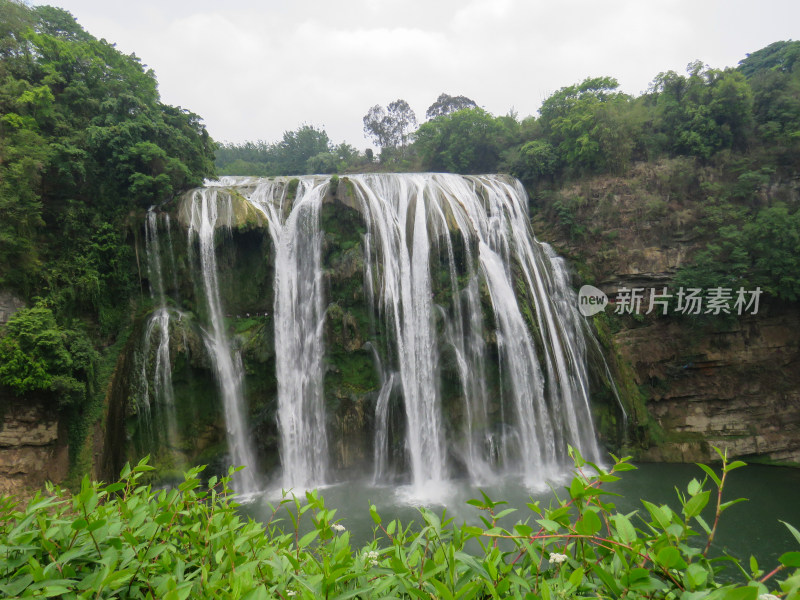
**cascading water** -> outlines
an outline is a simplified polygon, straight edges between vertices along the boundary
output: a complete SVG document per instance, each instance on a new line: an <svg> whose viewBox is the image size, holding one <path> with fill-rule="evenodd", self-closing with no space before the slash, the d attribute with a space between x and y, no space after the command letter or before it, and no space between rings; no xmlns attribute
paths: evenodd
<svg viewBox="0 0 800 600"><path fill-rule="evenodd" d="M425 177L417 175L396 177L364 177L355 179L369 237L380 250L379 256L366 255L367 273L381 272L380 296L376 301L394 333L399 376L403 392L407 422L407 445L415 486L420 487L429 481L442 481L446 476L446 458L436 376L437 354L429 260L430 241L428 235L425 187ZM378 420L380 428L386 417L383 413Z"/></svg>
<svg viewBox="0 0 800 600"><path fill-rule="evenodd" d="M228 443L233 465L246 467L234 475L234 486L240 493L249 494L258 490L256 460L245 424L243 413L243 372L240 355L233 351L226 332L220 296L214 238L215 230L220 226L230 226L232 213L230 196L218 194L218 187L209 187L196 190L192 193L188 233L190 246L196 236L199 246L200 264L204 293L207 306L210 330L204 340L213 363L224 406ZM228 219L227 223L219 222L219 203L226 204L224 212Z"/></svg>
<svg viewBox="0 0 800 600"><path fill-rule="evenodd" d="M455 356L463 400L462 438L458 449L472 479L480 482L496 471L499 458L505 471L517 471L528 484L540 483L561 470L569 443L594 460L599 457L589 410L585 347L574 300L567 311L563 306L570 303L563 263L553 260L546 247L533 240L528 226L525 194L520 184L497 176L463 177L452 175L379 175L351 176L367 225L366 277L368 290L375 290L377 310L392 327L407 424L406 444L415 489L446 478L448 467L438 385L439 352L432 298L430 240L444 247L453 305L444 313L444 338ZM487 379L485 328L478 288L485 285L494 315L496 338L505 381L500 423L490 424L489 414L494 412L485 383ZM459 264L455 259L456 231L463 247ZM387 416L381 404L376 420L379 431ZM539 331L539 341L532 338L532 329ZM458 283L459 275L467 282L462 288ZM473 267L476 256L480 268Z"/></svg>
<svg viewBox="0 0 800 600"><path fill-rule="evenodd" d="M197 239L209 328L205 339L223 398L231 458L235 464L248 466L235 483L243 493L256 489L255 462L243 416L243 376L240 355L232 349L223 321L214 244L215 228L241 226L244 213L248 228L266 223L272 243L275 370L277 382L277 418L283 487L304 490L330 481L325 372L336 365L325 358L325 269L320 212L327 206L329 222L337 210L358 211L364 228L360 241L363 254L364 291L373 338L360 341L360 352L372 352L379 378L364 406L374 407L372 455L374 481L394 480L395 473L408 471L413 489L420 492L463 472L476 484L490 483L501 474L512 474L533 487L565 471L568 444L593 461L600 458L589 407L586 326L569 283L565 263L531 236L524 190L519 182L502 176L462 176L442 174L374 174L348 176L333 195L328 177L257 179L227 178L191 193L184 201L182 220L189 230L189 240Z"/></svg>
<svg viewBox="0 0 800 600"><path fill-rule="evenodd" d="M172 368L170 354L170 309L167 305L161 256L162 250L159 236L158 215L152 207L147 213L145 227L145 243L150 294L156 308L150 317L145 329L141 375L142 398L140 403L145 412L144 429L152 444L160 443L170 449L174 449L177 441L177 430L172 379ZM155 351L155 360L154 365L149 364L153 339L158 334L158 346ZM155 423L153 417L154 407L157 407L161 419L157 419ZM169 242L168 247L172 258L172 246ZM167 227L169 223L168 216L165 216Z"/></svg>
<svg viewBox="0 0 800 600"><path fill-rule="evenodd" d="M319 226L319 213L322 199L328 187L327 180L303 179L298 186L291 206L287 197L288 188L285 180L261 182L247 197L248 201L262 212L267 220L275 252L274 306L275 346L280 349L276 357L276 372L278 383L278 423L281 435L281 455L284 487L302 490L324 484L328 466L328 453L325 410L323 394L323 331L325 310L322 291L322 270L320 265L321 237Z"/></svg>

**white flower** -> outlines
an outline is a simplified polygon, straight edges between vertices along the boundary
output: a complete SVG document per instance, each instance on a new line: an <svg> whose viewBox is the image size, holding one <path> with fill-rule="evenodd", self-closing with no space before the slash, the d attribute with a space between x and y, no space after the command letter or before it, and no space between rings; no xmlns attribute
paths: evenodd
<svg viewBox="0 0 800 600"><path fill-rule="evenodd" d="M378 564L379 564L377 560L371 560L370 562L371 566L378 566Z"/></svg>
<svg viewBox="0 0 800 600"><path fill-rule="evenodd" d="M758 596L758 600L780 600L780 598L779 597L769 593L765 593Z"/></svg>
<svg viewBox="0 0 800 600"><path fill-rule="evenodd" d="M297 592L292 590L289 590L286 592L287 596L291 597L296 596Z"/></svg>
<svg viewBox="0 0 800 600"><path fill-rule="evenodd" d="M375 560L379 557L379 553L376 551L369 551L366 556L370 560Z"/></svg>
<svg viewBox="0 0 800 600"><path fill-rule="evenodd" d="M339 523L335 523L331 525L332 529L338 532L342 532L345 531L345 527Z"/></svg>
<svg viewBox="0 0 800 600"><path fill-rule="evenodd" d="M562 563L568 559L567 555L558 553L551 553L549 557L549 560L551 563L558 564Z"/></svg>

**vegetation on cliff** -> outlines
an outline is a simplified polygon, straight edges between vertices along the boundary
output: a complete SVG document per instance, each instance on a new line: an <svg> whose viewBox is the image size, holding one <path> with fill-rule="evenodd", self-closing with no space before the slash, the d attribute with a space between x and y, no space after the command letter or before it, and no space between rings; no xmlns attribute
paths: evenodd
<svg viewBox="0 0 800 600"><path fill-rule="evenodd" d="M213 157L214 145L197 115L159 101L155 76L133 55L126 55L86 32L67 11L47 6L33 7L11 0L0 0L0 245L0 288L17 294L33 307L19 312L0 333L1 383L19 397L33 395L57 409L73 411L69 423L76 424L84 418L90 398L105 387L106 381L97 381L97 373L110 374L110 369L97 369L97 349L109 346L129 323L133 299L139 290L137 258L130 238L138 231L129 217L150 205L161 203L214 173ZM75 438L70 450L77 452L81 441ZM86 423L75 430L86 434Z"/></svg>
<svg viewBox="0 0 800 600"><path fill-rule="evenodd" d="M155 77L134 55L124 55L104 40L97 40L78 25L69 13L53 7L30 7L14 1L2 0L0 7L0 153L0 209L4 215L0 227L0 285L16 289L26 297L39 296L54 307L57 317L88 316L110 332L125 298L134 286L135 266L130 248L125 242L124 218L132 210L162 202L181 190L201 183L203 178L213 173L213 144L196 114L160 103Z"/></svg>

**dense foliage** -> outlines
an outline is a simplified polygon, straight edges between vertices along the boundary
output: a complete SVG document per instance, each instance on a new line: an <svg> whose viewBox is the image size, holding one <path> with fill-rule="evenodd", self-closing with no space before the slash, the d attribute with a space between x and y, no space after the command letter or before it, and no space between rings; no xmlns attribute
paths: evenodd
<svg viewBox="0 0 800 600"><path fill-rule="evenodd" d="M83 30L68 12L48 6L30 7L14 0L0 0L0 289L20 297L30 308L18 311L0 332L0 384L3 394L43 402L57 412L69 429L70 455L74 463L84 444L91 420L102 415L102 390L112 369L99 367L115 360L110 348L130 321L139 287L136 258L131 236L136 235L143 208L165 201L213 174L214 145L197 115L159 101L155 76L133 55L126 55Z"/></svg>
<svg viewBox="0 0 800 600"><path fill-rule="evenodd" d="M155 78L135 56L122 54L104 40L97 40L81 28L67 12L47 6L30 8L15 1L1 0L0 5L0 213L0 285L13 287L27 296L37 294L52 301L59 318L62 313L89 313L103 321L131 288L131 255L125 243L124 217L132 209L162 202L186 187L196 185L213 172L213 144L196 114L160 103Z"/></svg>
<svg viewBox="0 0 800 600"><path fill-rule="evenodd" d="M310 125L302 125L297 130L284 132L281 142L273 144L262 141L239 144L231 143L221 144L216 153L216 163L218 172L222 175L259 176L295 175L318 173L335 173L371 162L371 158L363 155L347 143L333 144L325 131Z"/></svg>
<svg viewBox="0 0 800 600"><path fill-rule="evenodd" d="M35 308L18 310L9 320L0 339L0 383L19 395L35 391L47 393L47 397L59 405L83 404L89 399L96 383L94 371L97 360L96 353L85 333L58 326L51 310L38 304Z"/></svg>
<svg viewBox="0 0 800 600"><path fill-rule="evenodd" d="M341 598L512 598L543 599L584 597L747 600L800 597L800 552L784 552L776 569L766 573L752 557L747 569L730 557L713 557L709 552L721 513L739 500L722 501L726 476L742 464L723 461L721 472L703 465L704 481L692 480L679 496L679 509L643 501L643 509L629 514L619 513L602 485L620 479L614 474L635 468L623 459L607 471L575 455L577 469L564 497L545 509L537 502L528 504L529 514L511 526L503 525L516 510L485 496L468 502L484 513L481 525L455 524L451 519L421 507L419 525L402 525L397 519L385 523L373 505L369 510L376 525L374 540L362 547L352 547L349 532L315 490L301 498L283 498L265 525L241 518L226 479L211 478L205 490L199 479L200 468L191 469L176 490L155 490L139 481L149 467L145 461L123 471L121 481L110 485L92 484L87 479L74 497L52 488L18 509L10 498L0 499L0 591L8 597L112 598ZM725 564L738 566L738 582L722 582L718 575ZM707 505L713 508L713 525L700 516ZM788 525L799 544L800 532ZM701 532L705 543L691 541Z"/></svg>

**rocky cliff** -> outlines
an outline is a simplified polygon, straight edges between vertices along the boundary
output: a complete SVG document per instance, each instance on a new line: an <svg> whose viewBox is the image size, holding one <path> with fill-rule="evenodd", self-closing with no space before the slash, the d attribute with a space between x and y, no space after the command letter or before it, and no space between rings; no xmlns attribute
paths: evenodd
<svg viewBox="0 0 800 600"><path fill-rule="evenodd" d="M2 409L0 416L0 494L24 493L40 487L45 480L60 482L66 476L69 464L66 442L66 433L55 415L38 402L20 402L8 397L0 396L0 405Z"/></svg>
<svg viewBox="0 0 800 600"><path fill-rule="evenodd" d="M633 410L632 449L644 459L659 461L703 461L715 458L711 445L728 448L730 454L754 460L800 463L800 315L798 304L780 302L762 295L758 314L693 316L671 313L665 315L615 315L614 297L624 288L675 292L674 276L706 242L700 234L706 192L717 176L713 170L682 160L640 165L625 177L588 179L535 200L534 228L540 238L549 241L570 258L582 282L594 284L608 294L612 302L599 320L621 387L640 411ZM760 202L769 202L771 197L798 198L796 182L759 190Z"/></svg>

